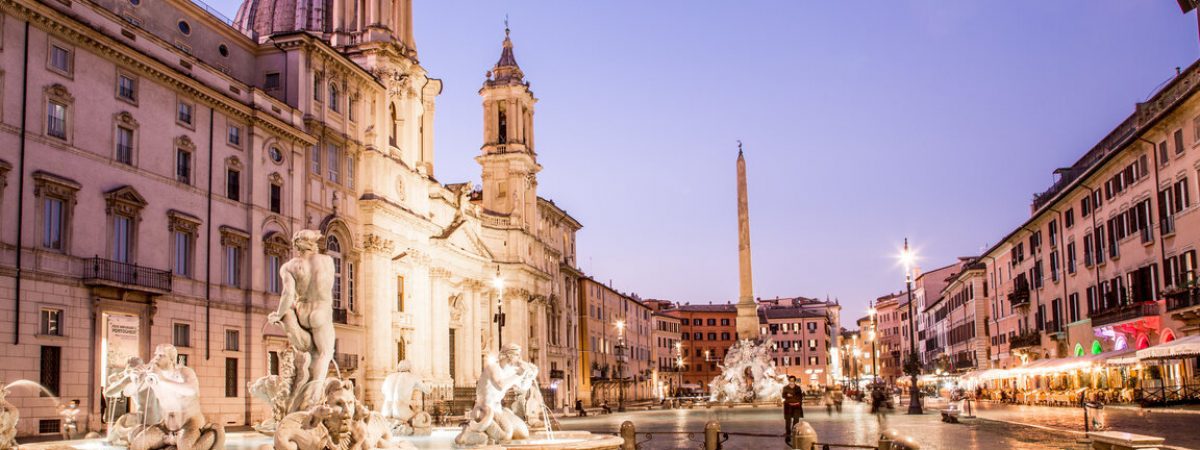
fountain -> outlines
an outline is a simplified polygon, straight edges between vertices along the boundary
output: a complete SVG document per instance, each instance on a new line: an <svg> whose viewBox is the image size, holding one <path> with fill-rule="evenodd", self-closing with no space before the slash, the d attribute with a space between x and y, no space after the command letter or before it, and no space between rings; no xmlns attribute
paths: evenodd
<svg viewBox="0 0 1200 450"><path fill-rule="evenodd" d="M290 345L280 356L279 373L262 377L249 384L249 393L271 406L272 417L254 427L258 432L231 433L227 438L220 423L208 423L199 409L197 378L190 368L176 362L175 348L168 344L159 345L149 365L131 357L124 370L107 380L105 397L130 397L129 410L113 421L106 439L89 439L21 446L26 449L100 449L271 450L361 450L414 448L439 449L466 447L537 449L617 449L623 441L620 437L582 432L553 432L552 419L536 385L537 367L520 359L520 346L507 345L498 357L489 358L477 387L476 403L469 416L470 422L460 430L431 428L428 413L416 411L411 401L414 391L430 391L405 360L384 380L384 405L381 412L370 411L355 397L352 383L342 378L332 360L335 337L332 314L333 260L317 251L318 231L302 230L292 239L296 255L279 269L284 286L278 309L267 316L268 322L283 327ZM0 448L14 436L18 413L0 394ZM500 403L508 391L515 390L518 400L511 410Z"/></svg>
<svg viewBox="0 0 1200 450"><path fill-rule="evenodd" d="M712 392L709 401L728 403L761 402L775 402L781 400L782 389L787 384L786 375L777 373L774 363L769 357L770 341L755 342L750 340L742 339L730 347L721 366L722 372L711 382Z"/></svg>

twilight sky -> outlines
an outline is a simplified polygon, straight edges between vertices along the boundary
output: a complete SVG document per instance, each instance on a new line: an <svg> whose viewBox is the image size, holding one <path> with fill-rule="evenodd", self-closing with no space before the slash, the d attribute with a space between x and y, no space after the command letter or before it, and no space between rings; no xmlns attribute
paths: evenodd
<svg viewBox="0 0 1200 450"><path fill-rule="evenodd" d="M737 295L735 140L744 140L748 164L756 296L832 296L846 304L844 326L863 313L869 300L902 287L903 276L895 257L905 235L919 251L921 265L930 269L982 251L1028 217L1031 194L1049 187L1053 169L1071 164L1181 67L1194 61L1200 50L1196 14L1181 15L1174 0L802 2L764 1L718 2L677 0L537 1L416 0L414 8L417 44L422 65L445 85L436 110L436 175L441 182L479 181L478 152L482 135L479 86L499 55L505 14L510 16L517 59L540 100L535 119L541 172L539 190L585 225L578 238L579 263L586 274L643 297L698 303L733 301ZM241 0L207 0L232 18Z"/></svg>

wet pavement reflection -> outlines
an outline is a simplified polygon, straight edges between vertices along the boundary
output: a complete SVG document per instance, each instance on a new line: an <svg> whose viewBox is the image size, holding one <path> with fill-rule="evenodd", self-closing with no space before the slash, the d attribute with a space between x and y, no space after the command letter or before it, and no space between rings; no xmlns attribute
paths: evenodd
<svg viewBox="0 0 1200 450"><path fill-rule="evenodd" d="M1083 434L985 420L965 421L961 424L944 424L934 411L913 417L900 410L885 415L883 428L865 405L848 401L841 413L827 413L824 408L806 408L806 419L817 432L821 443L869 445L876 445L881 429L895 428L903 435L911 436L926 449L1080 449L1085 447L1078 442ZM704 424L711 419L719 421L723 432L732 433L722 448L752 450L785 449L784 423L780 407L730 408L715 407L709 410L705 408L618 413L560 420L564 429L617 433L621 423L626 420L633 421L639 433L693 432L690 436L685 434L657 434L650 437L644 448L657 449L695 449L702 445ZM1004 407L985 407L981 417L1008 420L1015 417L1034 417L1046 427L1056 423L1070 424L1069 412L1062 416L1054 411L1041 412L1014 410ZM1192 447L1182 437L1179 444L1168 438L1167 444L1183 447ZM1194 426L1200 422L1200 416L1189 416ZM1082 427L1082 412L1077 423ZM758 436L738 435L739 432ZM639 435L639 441L647 439Z"/></svg>

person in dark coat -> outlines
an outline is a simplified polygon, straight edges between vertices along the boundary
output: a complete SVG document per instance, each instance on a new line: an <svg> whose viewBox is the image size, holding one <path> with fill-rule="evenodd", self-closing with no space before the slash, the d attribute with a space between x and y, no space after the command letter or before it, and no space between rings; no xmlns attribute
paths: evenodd
<svg viewBox="0 0 1200 450"><path fill-rule="evenodd" d="M796 376L788 376L788 384L782 389L783 408L785 419L785 433L786 439L790 441L791 434L794 427L804 415L803 406L804 391L796 382Z"/></svg>

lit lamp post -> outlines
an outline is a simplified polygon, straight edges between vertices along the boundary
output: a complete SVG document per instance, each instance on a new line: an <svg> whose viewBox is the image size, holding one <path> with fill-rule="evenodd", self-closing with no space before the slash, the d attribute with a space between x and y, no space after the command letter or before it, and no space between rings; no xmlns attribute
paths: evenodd
<svg viewBox="0 0 1200 450"><path fill-rule="evenodd" d="M626 359L625 324L624 320L619 320L615 323L618 330L618 343L616 349L618 388L618 412L625 412L625 384L624 367Z"/></svg>
<svg viewBox="0 0 1200 450"><path fill-rule="evenodd" d="M875 383L879 375L877 363L877 352L876 315L877 312L873 305L868 309L871 325L871 329L868 335L872 348L872 383Z"/></svg>
<svg viewBox="0 0 1200 450"><path fill-rule="evenodd" d="M497 302L497 311L492 320L497 324L497 348L499 352L503 347L502 340L502 330L505 324L505 315L503 311L503 301L504 279L501 277L499 267L497 267L496 275L493 280L493 286L496 292Z"/></svg>
<svg viewBox="0 0 1200 450"><path fill-rule="evenodd" d="M914 312L912 289L913 280L912 267L915 257L909 248L907 238L905 238L903 251L900 257L905 269L905 278L907 293L908 305L910 352L905 366L911 378L909 414L922 414L923 410L920 401L920 393L918 385L919 366L916 354L918 350L915 339L916 331L916 318Z"/></svg>
<svg viewBox="0 0 1200 450"><path fill-rule="evenodd" d="M854 376L854 383L855 389L859 389L860 385L859 380L859 360L861 357L861 350L856 346L853 351L854 359L854 366L853 370Z"/></svg>
<svg viewBox="0 0 1200 450"><path fill-rule="evenodd" d="M682 389L682 375L683 359L681 342L675 342L676 368L676 373L678 381L675 387L675 392L671 393L673 397L678 396L678 392Z"/></svg>

